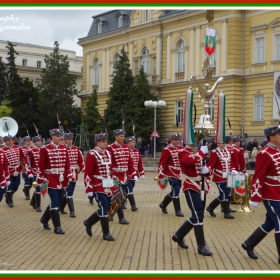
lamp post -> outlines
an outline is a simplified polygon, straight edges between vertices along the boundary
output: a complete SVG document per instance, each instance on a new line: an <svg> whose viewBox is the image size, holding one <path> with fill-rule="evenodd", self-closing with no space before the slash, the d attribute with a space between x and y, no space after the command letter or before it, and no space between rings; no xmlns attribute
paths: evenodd
<svg viewBox="0 0 280 280"><path fill-rule="evenodd" d="M157 101L147 100L149 101L145 101L144 104L145 106L150 108L154 108L154 130L156 130L156 109L159 108L164 107L166 106L166 102L162 100ZM155 170L156 162L156 137L154 137L154 168Z"/></svg>

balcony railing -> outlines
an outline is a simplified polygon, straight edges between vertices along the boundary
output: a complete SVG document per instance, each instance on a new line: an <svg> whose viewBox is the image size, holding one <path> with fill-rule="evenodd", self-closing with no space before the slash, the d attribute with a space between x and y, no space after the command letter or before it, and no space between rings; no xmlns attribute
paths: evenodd
<svg viewBox="0 0 280 280"><path fill-rule="evenodd" d="M175 80L184 80L185 76L185 72L179 72L175 73Z"/></svg>

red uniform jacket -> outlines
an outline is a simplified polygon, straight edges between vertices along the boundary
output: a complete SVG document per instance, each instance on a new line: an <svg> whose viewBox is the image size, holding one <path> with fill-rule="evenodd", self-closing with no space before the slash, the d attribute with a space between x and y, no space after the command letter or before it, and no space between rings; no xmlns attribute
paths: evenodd
<svg viewBox="0 0 280 280"><path fill-rule="evenodd" d="M34 177L35 176L37 175L39 159L40 152L40 148L39 148L35 146L31 146L29 150L28 151L28 155L30 163L30 170Z"/></svg>
<svg viewBox="0 0 280 280"><path fill-rule="evenodd" d="M102 178L108 178L112 179L111 172L112 158L110 152L106 150L102 150L97 147L88 152L86 159L85 165L84 176L84 182L87 194L90 193L106 193L110 197L114 191L110 188L103 189Z"/></svg>
<svg viewBox="0 0 280 280"><path fill-rule="evenodd" d="M223 178L222 173L225 172L231 172L232 170L236 170L235 167L232 167L232 158L233 152L230 151L227 147L223 149L219 148L217 148L211 151L209 161L207 165L209 169L209 174L213 176L212 181L216 183L226 182L228 178Z"/></svg>
<svg viewBox="0 0 280 280"><path fill-rule="evenodd" d="M9 174L12 175L16 172L20 173L22 171L23 167L21 165L21 161L26 171L28 171L28 165L27 167L26 157L25 157L21 148L15 145L14 145L11 147L4 145L2 149L6 156L8 162Z"/></svg>
<svg viewBox="0 0 280 280"><path fill-rule="evenodd" d="M68 182L72 180L72 172L70 168L70 162L67 150L65 146L61 145L56 145L52 143L48 144L40 149L39 161L38 166L37 180L38 184L43 183L45 178L48 182L48 187L54 189L59 189L68 187Z"/></svg>
<svg viewBox="0 0 280 280"><path fill-rule="evenodd" d="M141 156L139 150L135 148L131 149L130 148L130 152L133 162L135 171L137 172L137 176L139 177L143 175L145 175L143 165ZM129 177L130 180L134 180L134 178L130 176Z"/></svg>
<svg viewBox="0 0 280 280"><path fill-rule="evenodd" d="M26 146L22 146L21 149L25 158L26 163L26 167L28 167L24 170L23 170L27 175L27 176L31 174L32 174L31 169L30 159L29 156L28 152L31 148L33 146L29 146L25 145Z"/></svg>
<svg viewBox="0 0 280 280"><path fill-rule="evenodd" d="M65 146L67 149L70 161L71 168L72 172L72 181L75 182L78 180L78 167L83 173L85 168L83 156L79 148L75 146L71 146L65 145Z"/></svg>
<svg viewBox="0 0 280 280"><path fill-rule="evenodd" d="M236 166L237 170L236 171L244 173L246 173L246 164L244 156L244 149L235 145L234 143L232 146L232 147L235 153L236 154L237 154L238 161L238 165L237 163Z"/></svg>
<svg viewBox="0 0 280 280"><path fill-rule="evenodd" d="M191 189L200 193L201 189L200 185L201 181L201 171L202 161L205 157L204 153L202 151L186 146L185 149L181 150L178 155L179 156L179 160L182 171L182 173L186 175L187 176L183 184L183 191L190 189ZM210 188L209 184L205 182L205 192L208 192Z"/></svg>
<svg viewBox="0 0 280 280"><path fill-rule="evenodd" d="M108 146L107 149L111 154L112 158L112 164L111 168L112 172L112 175L117 177L121 184L126 184L128 179L128 175L131 178L138 175L137 174L135 170L132 158L130 154L130 148L125 144L120 145L116 142L114 142L114 143Z"/></svg>
<svg viewBox="0 0 280 280"><path fill-rule="evenodd" d="M183 150L184 148L185 147L181 146L176 147L171 144L170 144L162 151L160 160L158 166L158 179L162 179L166 176L172 177L181 180L181 169L178 156L179 151Z"/></svg>
<svg viewBox="0 0 280 280"><path fill-rule="evenodd" d="M5 154L1 149L0 151L0 187L5 188L7 182L10 182L10 175L8 166L8 162Z"/></svg>
<svg viewBox="0 0 280 280"><path fill-rule="evenodd" d="M263 199L267 200L280 201L280 150L276 147L269 143L263 148L263 149L259 151L256 159L255 168L255 172L252 181L251 201L259 202Z"/></svg>

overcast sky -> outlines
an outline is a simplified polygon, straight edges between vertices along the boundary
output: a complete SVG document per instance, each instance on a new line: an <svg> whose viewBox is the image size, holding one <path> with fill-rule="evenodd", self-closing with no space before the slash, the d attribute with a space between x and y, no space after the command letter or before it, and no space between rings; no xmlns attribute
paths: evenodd
<svg viewBox="0 0 280 280"><path fill-rule="evenodd" d="M61 49L67 49L75 51L77 56L82 56L82 48L76 43L78 39L87 36L92 22L92 16L108 11L103 9L93 8L69 10L65 9L61 9L49 10L45 9L37 10L32 9L28 10L24 9L7 9L5 10L1 8L0 13L0 39L3 40L11 40L9 41L40 45L44 46L53 47L54 41L59 41ZM15 30L15 26L24 29L20 30Z"/></svg>

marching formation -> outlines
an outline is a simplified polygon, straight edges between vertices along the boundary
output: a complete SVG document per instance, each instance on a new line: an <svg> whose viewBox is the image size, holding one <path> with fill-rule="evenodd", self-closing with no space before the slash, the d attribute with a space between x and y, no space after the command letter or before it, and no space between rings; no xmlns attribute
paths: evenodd
<svg viewBox="0 0 280 280"><path fill-rule="evenodd" d="M146 178L140 153L135 147L135 136L125 137L126 133L124 129L117 129L113 131L115 142L108 146L108 135L104 133L96 134L94 139L95 147L88 152L85 161L79 148L73 145L73 133L64 133L59 127L49 131L51 142L43 146L40 134L31 138L28 134L23 138L24 146L20 147L14 144L14 137L9 134L3 138L4 142L0 152L0 201L5 197L6 204L10 207L15 207L13 197L19 188L21 173L24 180L24 186L23 190L25 198L37 212L42 212L41 205L41 195L49 194L50 202L39 219L44 229L51 230L49 223L51 219L56 234L65 234L61 225L60 214L67 214L64 209L68 205L70 218L76 218L73 196L79 172L83 172L85 192L88 197L96 200L99 209L93 213L83 221L87 235L92 236L92 226L100 221L103 239L109 241L115 240L109 230L109 221L113 221L113 216L117 214L119 224L128 226L129 222L123 214L128 201L133 212L138 210L133 192L137 180ZM247 176L243 151L240 147L240 138L229 135L223 137L217 132L217 148L209 152L205 143L199 147L198 142L198 135L195 131L193 126L190 122L185 124L185 131L182 137L177 133L170 136L171 143L162 151L158 167L158 184L163 190L170 184L171 190L158 205L163 214L168 214L167 207L172 201L176 217L185 217L181 210L180 194L181 188L190 211L190 215L170 238L181 248L188 249L185 239L193 229L197 244L198 254L205 256L214 255L207 247L204 232L204 212L209 213L211 218L218 218L214 210L221 204L224 219L231 220L235 218L232 214L234 210L230 209L233 179L237 180L237 176L241 180ZM267 211L264 223L257 228L241 245L251 259L259 259L254 249L274 228L275 240L280 262L280 198L279 194L280 180L280 125L263 130L269 143L257 154L255 173L252 180L251 206L257 206L262 201ZM207 205L206 196L211 190L210 181L218 187L219 195ZM234 186L242 192L245 187L241 185ZM30 190L33 185L34 191L30 200ZM184 145L179 144L183 136ZM191 114L187 117L192 118Z"/></svg>

